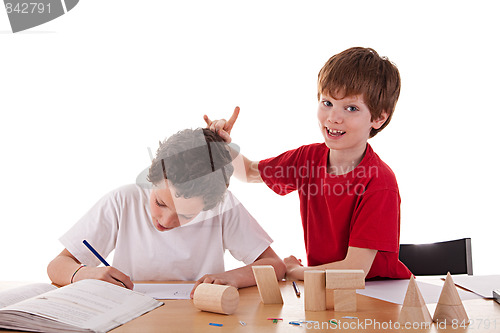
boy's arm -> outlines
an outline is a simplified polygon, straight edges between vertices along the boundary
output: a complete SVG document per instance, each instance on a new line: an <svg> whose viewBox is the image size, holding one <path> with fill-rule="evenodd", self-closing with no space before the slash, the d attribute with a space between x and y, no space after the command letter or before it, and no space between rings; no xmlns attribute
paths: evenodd
<svg viewBox="0 0 500 333"><path fill-rule="evenodd" d="M292 256L284 259L287 269L286 275L287 279L304 280L304 272L307 270L314 270L318 269L322 270L329 269L363 269L366 277L370 269L378 251L373 249L360 248L354 247L349 247L345 259L339 261L316 266L304 267L296 257Z"/></svg>
<svg viewBox="0 0 500 333"><path fill-rule="evenodd" d="M233 161L234 172L234 176L241 181L249 183L259 183L263 182L260 173L258 169L259 161L252 161L247 158L240 153Z"/></svg>
<svg viewBox="0 0 500 333"><path fill-rule="evenodd" d="M271 265L274 267L278 281L279 280L283 279L286 271L286 267L283 261L278 256L271 247L268 247L253 263L242 267L218 274L208 274L197 280L190 296L193 297L194 291L199 284L204 283L208 283L226 285L230 285L237 288L241 288L255 285L256 283L253 273L252 266L259 265Z"/></svg>
<svg viewBox="0 0 500 333"><path fill-rule="evenodd" d="M231 153L233 156L234 176L241 181L251 183L258 183L262 181L258 167L259 161L252 161L236 151L232 150ZM221 136L225 142L230 143L231 139L230 135L232 128L238 117L240 108L237 106L229 120L222 119L211 121L207 115L203 117L207 125L207 128Z"/></svg>
<svg viewBox="0 0 500 333"><path fill-rule="evenodd" d="M129 277L117 269L110 266L106 267L82 267L81 263L65 248L59 255L50 262L47 268L47 272L52 282L57 285L62 286L84 279L97 279L109 282L121 286L125 285L129 289L133 289L133 284Z"/></svg>

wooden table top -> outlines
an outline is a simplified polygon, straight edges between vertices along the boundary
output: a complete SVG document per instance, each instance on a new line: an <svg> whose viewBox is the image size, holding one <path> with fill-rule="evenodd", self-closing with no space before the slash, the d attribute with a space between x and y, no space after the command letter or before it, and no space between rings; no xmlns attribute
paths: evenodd
<svg viewBox="0 0 500 333"><path fill-rule="evenodd" d="M336 312L331 310L316 312L304 311L303 281L298 283L302 293L300 297L296 297L290 281L279 283L284 301L284 305L266 305L262 304L257 288L253 287L240 289L240 301L237 311L232 315L224 315L200 311L194 307L192 300L165 300L165 305L114 330L117 333L134 332L260 332L294 332L299 329L309 332L330 332L334 331L353 332L402 332L407 329L397 328L397 322L401 306L396 304L357 294L357 312ZM430 329L411 329L412 332L500 332L500 305L491 300L476 299L464 301L464 305L471 320L470 325L466 328L456 326L438 327L436 323L431 324ZM291 321L315 321L319 323L302 323L300 328L288 323ZM433 315L436 304L428 304L429 312ZM275 324L266 318L284 318ZM220 323L223 327L213 327L208 323ZM336 321L337 325L330 323L332 319ZM241 325L240 321L245 322L246 326Z"/></svg>
<svg viewBox="0 0 500 333"><path fill-rule="evenodd" d="M434 322L430 328L416 329L406 329L398 326L397 322L401 306L396 304L357 294L357 312L338 312L330 310L317 312L304 311L303 282L298 282L299 287L302 292L300 297L296 297L290 281L279 283L284 301L284 305L265 305L261 302L257 287L239 289L240 299L238 307L235 313L231 315L224 315L200 311L194 307L192 300L164 300L164 305L113 330L114 333L194 332L263 332L298 332L297 330L308 332L406 332L500 332L500 305L492 300L481 299L467 300L463 302L468 315L471 321L467 328L449 325L445 327L440 327ZM297 326L289 324L290 321L314 321ZM437 304L427 304L432 317ZM284 318L276 323L266 318ZM222 327L209 326L210 323L222 324ZM239 321L246 323L244 327ZM329 321L333 319L336 324ZM0 332L12 332L1 330Z"/></svg>

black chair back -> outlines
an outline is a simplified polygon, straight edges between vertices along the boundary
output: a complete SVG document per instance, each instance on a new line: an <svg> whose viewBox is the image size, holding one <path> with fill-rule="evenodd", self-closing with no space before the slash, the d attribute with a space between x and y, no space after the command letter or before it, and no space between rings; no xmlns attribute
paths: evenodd
<svg viewBox="0 0 500 333"><path fill-rule="evenodd" d="M452 274L464 274L473 275L472 265L471 238L465 238L461 239L427 244L401 244L400 249L399 258L410 270L415 275L445 275L449 272Z"/></svg>

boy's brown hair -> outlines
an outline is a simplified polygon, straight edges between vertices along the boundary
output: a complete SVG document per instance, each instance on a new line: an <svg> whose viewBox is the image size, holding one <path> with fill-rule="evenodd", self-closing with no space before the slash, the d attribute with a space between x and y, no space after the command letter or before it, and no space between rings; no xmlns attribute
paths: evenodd
<svg viewBox="0 0 500 333"><path fill-rule="evenodd" d="M333 98L338 99L355 95L363 95L365 101L370 111L372 121L379 119L384 112L387 113L387 119L383 125L378 129L372 129L370 133L370 138L374 136L389 124L391 119L400 93L401 81L398 69L387 57L380 57L376 51L370 48L357 47L353 47L331 57L325 64L318 74L318 99L323 95L327 95Z"/></svg>

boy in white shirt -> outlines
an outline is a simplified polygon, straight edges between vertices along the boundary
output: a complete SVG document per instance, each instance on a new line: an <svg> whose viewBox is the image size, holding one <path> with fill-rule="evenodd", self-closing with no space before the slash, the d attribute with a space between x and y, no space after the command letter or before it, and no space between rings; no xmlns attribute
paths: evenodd
<svg viewBox="0 0 500 333"><path fill-rule="evenodd" d="M181 131L160 144L156 157L152 162L147 178L150 183L129 185L116 189L105 196L65 234L59 239L66 248L49 263L47 271L52 282L61 286L83 279L99 279L133 289L133 280L196 280L195 288L201 282L232 285L238 288L255 285L251 265L273 265L278 279L282 279L286 270L284 263L269 246L272 240L243 206L227 189L233 169L227 144L217 135L206 129ZM112 267L99 267L100 261L83 245L82 240L86 240L104 257L115 251ZM247 266L225 272L223 255L227 248L236 259L243 261Z"/></svg>

